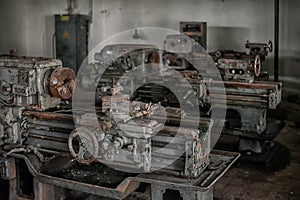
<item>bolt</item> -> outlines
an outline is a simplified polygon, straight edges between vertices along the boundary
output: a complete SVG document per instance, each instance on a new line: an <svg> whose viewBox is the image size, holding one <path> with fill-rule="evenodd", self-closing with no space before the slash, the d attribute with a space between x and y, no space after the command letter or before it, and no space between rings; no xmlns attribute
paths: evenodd
<svg viewBox="0 0 300 200"><path fill-rule="evenodd" d="M105 140L102 144L103 149L108 150L109 149L109 145Z"/></svg>
<svg viewBox="0 0 300 200"><path fill-rule="evenodd" d="M56 78L52 80L52 84L55 85L59 84L58 83L58 80Z"/></svg>

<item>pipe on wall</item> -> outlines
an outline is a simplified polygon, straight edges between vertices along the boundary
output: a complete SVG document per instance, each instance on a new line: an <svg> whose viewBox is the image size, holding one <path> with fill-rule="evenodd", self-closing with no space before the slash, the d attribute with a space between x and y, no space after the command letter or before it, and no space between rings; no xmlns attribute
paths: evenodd
<svg viewBox="0 0 300 200"><path fill-rule="evenodd" d="M274 16L275 17L274 22L275 22L274 29L274 63L274 81L278 82L279 80L279 0L273 0L275 1L275 5Z"/></svg>

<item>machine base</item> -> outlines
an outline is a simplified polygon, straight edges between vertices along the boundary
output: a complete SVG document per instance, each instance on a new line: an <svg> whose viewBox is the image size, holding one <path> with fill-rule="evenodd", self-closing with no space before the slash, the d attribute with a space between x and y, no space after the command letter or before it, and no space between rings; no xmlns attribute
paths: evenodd
<svg viewBox="0 0 300 200"><path fill-rule="evenodd" d="M108 180L119 178L119 180L114 184L109 184L109 181L104 181L107 183L98 185L94 182L88 181L95 179L93 172L95 171L88 170L93 166L84 166L79 172L71 166L70 169L75 178L71 179L67 179L61 176L50 175L45 172L42 173L39 168L37 161L33 155L24 155L12 153L9 158L2 158L3 162L7 159L10 163L13 170L11 172L1 173L1 178L6 177L7 182L10 186L15 185L20 185L17 180L20 180L18 171L18 160L26 163L29 170L27 174L31 176L34 183L32 187L32 196L30 197L18 196L19 192L17 187L10 187L8 199L25 199L46 200L56 199L58 194L57 191L60 191L59 196L63 196L65 193L61 190L72 191L77 191L85 194L103 196L101 197L116 199L125 199L132 194L143 184L147 184L151 186L151 194L146 198L150 199L161 200L166 199L166 195L170 192L174 192L180 194L181 199L186 200L213 200L212 189L214 184L231 166L238 158L241 154L222 151L211 151L211 162L207 169L198 177L194 179L188 179L176 174L159 170L148 174L128 174L125 176L120 178L120 172L122 175L122 172L112 170L108 171L107 167L100 168L99 174L103 174L97 178ZM84 181L81 177L87 177ZM79 176L78 181L75 175ZM88 172L90 173L84 173L84 171ZM40 191L46 191L41 193Z"/></svg>

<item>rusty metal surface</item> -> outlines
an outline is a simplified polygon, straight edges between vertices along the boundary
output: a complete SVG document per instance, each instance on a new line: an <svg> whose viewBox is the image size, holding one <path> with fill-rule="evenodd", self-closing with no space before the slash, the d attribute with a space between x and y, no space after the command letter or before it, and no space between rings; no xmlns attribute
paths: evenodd
<svg viewBox="0 0 300 200"><path fill-rule="evenodd" d="M24 159L29 169L30 173L34 176L36 180L42 183L56 186L71 189L80 191L91 194L117 199L123 199L135 190L137 189L140 183L134 178L133 177L129 177L124 180L116 187L111 188L107 187L103 187L86 183L70 180L44 174L41 173L34 163L30 158L20 154L11 154L11 156L17 158ZM2 151L0 151L1 153L5 153Z"/></svg>
<svg viewBox="0 0 300 200"><path fill-rule="evenodd" d="M53 70L57 68L61 68L61 61L59 60L39 57L30 57L0 56L0 78L1 84L0 89L1 93L0 97L1 103L7 106L22 106L36 110L44 110L55 107L60 103L60 99L54 97L49 95L49 91L45 84L44 84L48 77L49 73Z"/></svg>
<svg viewBox="0 0 300 200"><path fill-rule="evenodd" d="M211 159L211 162L207 169L198 177L194 179L188 179L181 177L177 175L172 175L165 173L159 172L151 174L139 174L136 178L142 182L161 185L172 185L173 188L178 189L182 189L198 191L205 191L212 187L215 182L226 172L239 157L241 155L238 153L229 152L223 151L213 150L210 155Z"/></svg>
<svg viewBox="0 0 300 200"><path fill-rule="evenodd" d="M28 68L33 68L34 66L38 68L38 67L45 66L50 66L54 65L59 66L61 65L61 61L57 59L48 58L42 57L37 57L19 56L0 56L1 62L0 66L16 66L25 64Z"/></svg>
<svg viewBox="0 0 300 200"><path fill-rule="evenodd" d="M85 145L80 145L78 154L74 152L73 145L73 137L71 132L75 127L71 124L72 118L71 114L43 112L29 111L25 111L23 115L28 116L26 126L27 128L26 135L24 135L25 140L24 145L38 145L38 151L59 151L68 153L70 151L74 157L78 158L80 162L87 162L94 161L98 154L98 142L94 135L96 133L90 133L90 136L86 135L82 138L87 142L79 142ZM212 121L204 118L200 122L195 118L191 117L187 117L184 119L180 119L182 110L169 107L166 109L171 113L167 120L170 125L166 126L153 137L151 137L153 151L151 160L153 160L151 168L156 168L164 163L167 164L169 159L173 159L174 153L179 155L178 147L175 145L182 145L183 150L190 141L202 141L200 146L198 148L197 152L207 152L203 154L208 154L209 145L205 139L208 135ZM192 155L187 153L186 158L179 159L176 164L166 167L170 170L184 170L185 167L191 169L199 167L204 163L209 163L209 158L189 156ZM157 149L162 147L170 142L174 143L165 153L165 155L158 155L154 153ZM185 160L190 157L198 159L198 164L191 168L184 164ZM200 128L201 126L202 134L198 135L195 129L187 128L189 126L193 126L198 123ZM175 126L183 121L188 126L186 127L179 130ZM87 149L92 155L91 160L86 158L84 160L84 153ZM99 123L98 121L87 124L92 127L96 127ZM157 116L152 118L155 120L163 120L163 118ZM121 138L113 143L116 144L123 143ZM106 161L97 157L97 161L104 162ZM128 131L132 132L133 128L128 127ZM104 146L100 140L99 145ZM135 133L137 138L141 136ZM191 175L196 177L199 172L195 175ZM86 120L89 121L88 115ZM121 165L120 163L116 162L116 164ZM105 142L109 142L109 140L105 140ZM202 139L199 140L199 135ZM68 148L66 143L69 143ZM119 155L121 156L126 158L126 156ZM90 141L94 141L91 144Z"/></svg>
<svg viewBox="0 0 300 200"><path fill-rule="evenodd" d="M34 200L54 200L55 198L55 190L54 185L47 184L40 182L36 179L34 179Z"/></svg>
<svg viewBox="0 0 300 200"><path fill-rule="evenodd" d="M45 120L56 121L70 122L73 123L73 116L69 114L60 113L50 112L39 112L27 110L23 112L23 115L26 116L37 119L41 119Z"/></svg>
<svg viewBox="0 0 300 200"><path fill-rule="evenodd" d="M144 174L130 175L116 185L112 185L106 184L106 186L101 186L89 183L88 182L92 178L86 177L85 180L80 182L75 180L70 180L53 175L49 175L42 173L35 163L31 156L26 156L14 153L10 155L14 158L24 159L28 167L30 172L35 177L35 188L39 188L42 193L38 194L38 197L45 197L47 191L52 192L53 186L57 186L80 191L96 195L117 199L123 199L136 190L141 183L148 183L167 188L171 188L175 190L206 192L210 190L215 182L224 174L239 157L239 153L234 153L222 151L212 151L210 156L212 161L206 170L198 177L194 179L190 179L179 176L173 173L169 173L164 171L159 171L149 174ZM113 177L115 172L109 172L108 176ZM103 173L102 177L98 177L105 180L107 175ZM119 176L117 172L115 176Z"/></svg>
<svg viewBox="0 0 300 200"><path fill-rule="evenodd" d="M215 152L210 156L211 145L210 137L213 120L202 117L199 122L199 113L195 114L194 110L187 114L181 107L173 106L173 102L162 104L153 101L147 102L144 97L139 101L130 99L127 93L122 94L124 85L117 85L114 78L120 76L115 70L127 71L137 64L152 64L149 70L154 70L159 59L156 49L149 47L136 50L136 46L128 46L129 50L133 47L136 51L128 55L122 55L119 61L110 64L110 68L104 79L98 80L96 111L91 107L78 108L74 111L70 105L67 111L59 104L55 104L56 100L64 103L63 99L69 99L75 86L75 74L69 69L53 66L38 76L41 81L35 84L44 94L39 100L48 102L37 109L38 105L24 102L24 108L12 106L9 110L4 112L4 119L15 119L19 128L14 131L19 137L14 140L19 144L7 143L5 156L12 156L25 160L30 172L36 179L35 187L42 192L36 197L42 200L47 192L52 193L52 186L56 186L102 196L113 198L123 199L137 189L140 183L147 183L183 190L193 190L187 196L199 194L210 196L208 191L219 177L227 170L238 157L238 154ZM191 83L202 106L207 103L208 95L206 83L195 71L183 70L184 77L190 82L182 83L180 74L163 71L159 76L172 75L168 78L163 77L165 82L173 83L175 87L179 84L186 88ZM69 157L72 163L77 163L71 166L63 162L56 164L52 160L62 155ZM154 86L154 90L150 92L148 87L143 88L144 95L161 94L162 88ZM21 71L16 76L22 82L26 82L29 75ZM133 85L140 80L146 78L138 74L137 79L128 78ZM56 173L43 170L52 166L62 170ZM106 50L119 50L125 46L111 46ZM180 93L184 98L188 98L190 94L185 90ZM107 168L104 164L114 167L122 172ZM161 77L151 76L152 81L158 81ZM197 98L192 104L198 107ZM167 114L165 127L163 117ZM29 68L30 73L36 73L33 69ZM155 110L158 114L151 118ZM87 82L86 88L90 86L91 82ZM256 97L250 96L246 101ZM73 120L72 114L77 113ZM183 121L184 125L178 129ZM92 119L93 113L96 119ZM85 130L79 127L85 126ZM164 147L163 151L157 151ZM92 79L86 76L87 80ZM115 182L111 183L112 178Z"/></svg>
<svg viewBox="0 0 300 200"><path fill-rule="evenodd" d="M49 87L52 95L58 98L66 99L70 99L72 97L72 93L75 87L75 75L74 71L68 68L57 68L51 73L49 81Z"/></svg>
<svg viewBox="0 0 300 200"><path fill-rule="evenodd" d="M99 146L98 141L96 137L91 131L86 128L82 127L80 127L71 132L71 133L68 139L68 145L71 155L75 158L77 158L80 163L85 164L89 164L96 160L99 152ZM78 152L75 152L73 145L74 138L78 140L81 145L80 144ZM87 151L91 152L91 155L87 158L84 156L86 152Z"/></svg>
<svg viewBox="0 0 300 200"><path fill-rule="evenodd" d="M265 58L268 54L268 52L272 52L273 46L270 40L268 44L260 43L250 43L248 40L244 47L249 49L249 53L230 50L220 50L213 52L209 53L213 59L216 63L217 67L220 69L222 76L225 81L244 82L252 83L255 80L264 79L268 79L268 72L266 71L261 72L262 70L263 63L265 60Z"/></svg>
<svg viewBox="0 0 300 200"><path fill-rule="evenodd" d="M15 178L16 174L16 170L15 166L14 159L10 158L1 158L0 156L0 178L5 179L11 179Z"/></svg>
<svg viewBox="0 0 300 200"><path fill-rule="evenodd" d="M115 78L120 76L116 70L125 71L134 67L133 63L157 62L158 56L152 53L157 51L152 48L147 48L122 57L119 61L111 63L108 72L97 84L97 105L96 120L91 120L95 110L76 110L75 120L79 126L84 126L88 129L85 135L79 135L80 129L74 125L72 110L59 110L60 106L51 107L51 110L38 112L27 109L35 109L35 105L26 103L25 111L18 110L17 118L11 114L13 110L4 113L9 117L15 117L20 124L21 130L16 132L20 135L21 146L11 147L6 155L12 155L24 159L29 167L31 172L40 182L108 197L117 198L123 198L135 190L141 182L159 185L166 188L171 188L198 191L203 192L210 189L217 179L221 177L238 157L238 154L214 152L209 156L211 147L210 136L213 121L202 117L200 123L193 111L189 113L191 117L182 117L183 111L176 105L176 101L165 94L163 88L154 86L147 86L140 90L139 100L130 100L128 95L122 93L123 85L115 85ZM251 112L241 112L249 114L257 108L263 109L277 105L278 99L276 93L281 89L281 85L270 84L225 82L220 83L209 80L204 80L197 72L184 68L182 73L188 82L182 83L180 74L173 73L171 78L164 77L163 81L174 85L187 88L189 84L193 85L197 99L190 104L197 106L204 106L218 100L214 95L220 92L220 85L225 84L226 89L228 106L239 106L252 105ZM46 79L37 85L45 90L47 95L51 94L58 100L70 98L75 85L75 74L68 69L57 67L45 72ZM47 164L52 155L66 154L70 155L70 151L74 160L90 165L78 165L85 170L70 169L66 174L58 176L42 172L35 166ZM118 173L105 175L106 172L98 171L92 166L101 166L98 162L109 164L119 169L143 173L136 176L130 174L115 186L101 185L94 184L93 178L110 178L118 175ZM254 130L260 133L264 126L264 110L259 110L260 116L251 116L259 121L249 124L249 115L244 115L248 120L242 119L245 130ZM163 129L163 114L148 118L152 111L161 107L167 114L166 125ZM167 71L163 71L157 76L148 77L156 83L166 74L172 73ZM127 77L133 85L146 78L139 74L136 78ZM28 74L21 72L17 76L21 81L26 82ZM25 157L30 153L38 157L39 161L34 161L29 157ZM191 93L184 90L181 95L188 98ZM182 121L186 124L177 132L177 127ZM89 181L83 175L94 175ZM117 110L114 104L122 105L121 110ZM208 92L207 84L212 84L212 90ZM162 152L156 151L170 143ZM159 99L154 95L160 95L163 99ZM149 102L145 96L152 97ZM85 87L90 88L91 81ZM120 46L112 46L118 50ZM103 132L97 127L103 127ZM155 99L163 103L156 103ZM87 77L85 81L93 78ZM260 125L259 131L256 124ZM127 113L127 107L129 111L129 117ZM269 105L273 100L273 105ZM79 151L74 150L78 147Z"/></svg>

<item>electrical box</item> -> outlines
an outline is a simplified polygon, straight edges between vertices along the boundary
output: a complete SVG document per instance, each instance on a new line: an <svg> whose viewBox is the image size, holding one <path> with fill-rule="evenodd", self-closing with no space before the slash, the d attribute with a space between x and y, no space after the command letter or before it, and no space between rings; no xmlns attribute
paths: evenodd
<svg viewBox="0 0 300 200"><path fill-rule="evenodd" d="M185 34L192 38L197 42L205 49L207 48L207 23L205 22L180 22L180 32Z"/></svg>
<svg viewBox="0 0 300 200"><path fill-rule="evenodd" d="M68 67L74 70L76 74L82 63L87 56L88 52L88 30L90 18L86 15L81 15L77 14L75 15L55 15L55 22L56 44L56 58L61 59L64 67Z"/></svg>

